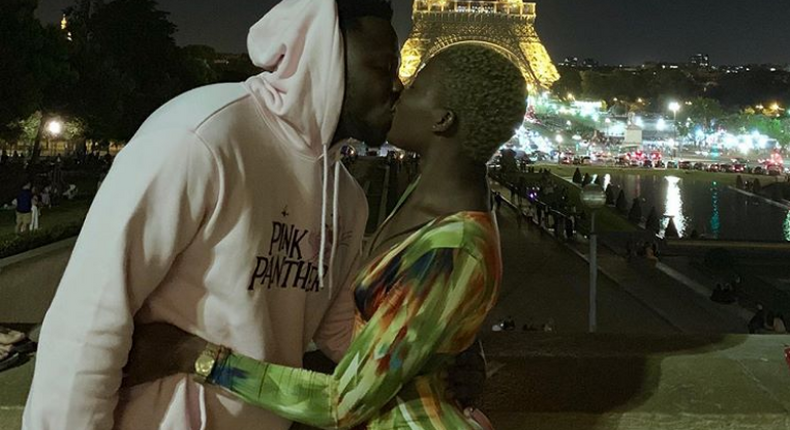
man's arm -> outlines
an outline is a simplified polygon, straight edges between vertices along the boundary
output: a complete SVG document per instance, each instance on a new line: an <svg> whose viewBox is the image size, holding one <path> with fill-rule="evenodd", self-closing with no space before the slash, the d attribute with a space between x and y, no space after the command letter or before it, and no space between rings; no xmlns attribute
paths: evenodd
<svg viewBox="0 0 790 430"><path fill-rule="evenodd" d="M211 215L216 201L213 177L217 176L217 165L210 151L196 135L185 131L169 131L136 136L118 157L93 203L56 295L43 324L34 378L24 417L23 428L29 430L59 429L70 430L111 429L124 364L131 345L134 315L166 275L177 255L190 244L204 220Z"/></svg>

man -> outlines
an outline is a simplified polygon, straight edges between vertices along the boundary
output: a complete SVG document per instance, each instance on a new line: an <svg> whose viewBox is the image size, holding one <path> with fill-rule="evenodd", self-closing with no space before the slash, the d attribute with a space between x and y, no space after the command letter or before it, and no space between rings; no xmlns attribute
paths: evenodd
<svg viewBox="0 0 790 430"><path fill-rule="evenodd" d="M29 232L32 220L33 196L30 183L26 183L22 188L16 198L16 219L15 230L17 234L21 234Z"/></svg>
<svg viewBox="0 0 790 430"><path fill-rule="evenodd" d="M331 358L339 359L350 341L353 312L352 294L341 291L354 271L367 216L364 192L338 161L340 141L353 137L375 146L382 143L390 126L393 106L402 88L398 76L397 38L390 23L391 7L380 0L296 0L284 0L251 29L248 41L252 61L266 71L242 84L212 85L177 97L151 116L116 160L94 202L42 329L36 371L23 422L24 429L286 429L291 423L261 409L245 405L220 390L203 387L182 374L126 390L119 390L135 323L162 321L258 359L298 367L311 339Z"/></svg>

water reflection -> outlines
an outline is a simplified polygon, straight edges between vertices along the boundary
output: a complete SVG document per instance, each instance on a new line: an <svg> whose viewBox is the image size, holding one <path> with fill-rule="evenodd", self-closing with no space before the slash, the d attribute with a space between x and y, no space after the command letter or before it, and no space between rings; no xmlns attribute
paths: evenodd
<svg viewBox="0 0 790 430"><path fill-rule="evenodd" d="M788 212L783 225L784 237L785 240L790 242L790 211L788 211Z"/></svg>
<svg viewBox="0 0 790 430"><path fill-rule="evenodd" d="M721 227L720 213L719 208L719 192L717 182L713 181L711 188L712 202L712 206L713 212L710 221L711 233L714 238L718 238Z"/></svg>
<svg viewBox="0 0 790 430"><path fill-rule="evenodd" d="M672 217L679 234L687 238L695 229L700 236L712 239L766 241L790 241L790 215L787 210L768 203L762 199L746 195L725 184L685 176L685 174L663 177L652 175L613 173L606 183L615 187L615 196L621 189L630 203L634 197L642 201L643 212L648 213L653 206L657 213ZM666 217L662 223L662 233L668 221Z"/></svg>
<svg viewBox="0 0 790 430"><path fill-rule="evenodd" d="M683 214L683 202L681 192L680 183L681 179L674 176L668 176L664 179L668 182L666 193L665 206L665 215L668 217L664 224L664 230L670 219L673 219L680 237L684 237L686 228L686 220Z"/></svg>

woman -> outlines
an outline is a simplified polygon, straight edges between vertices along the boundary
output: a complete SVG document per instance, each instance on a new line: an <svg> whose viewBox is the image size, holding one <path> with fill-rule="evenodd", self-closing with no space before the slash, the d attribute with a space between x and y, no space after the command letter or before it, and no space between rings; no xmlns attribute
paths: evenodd
<svg viewBox="0 0 790 430"><path fill-rule="evenodd" d="M488 190L486 162L503 142L508 140L525 115L526 84L518 68L501 55L485 47L470 44L451 47L436 55L402 94L388 141L400 148L420 154L423 174L407 191L396 208L374 236L367 254L371 257L355 280L356 338L332 375L260 362L211 345L202 354L209 357L206 382L226 388L248 402L270 410L291 420L322 428L350 428L363 424L365 429L471 429L478 428L446 394L446 385L441 375L456 355L471 345L488 311L494 306L501 278L501 259L498 232ZM193 371L194 360L186 359L182 370Z"/></svg>

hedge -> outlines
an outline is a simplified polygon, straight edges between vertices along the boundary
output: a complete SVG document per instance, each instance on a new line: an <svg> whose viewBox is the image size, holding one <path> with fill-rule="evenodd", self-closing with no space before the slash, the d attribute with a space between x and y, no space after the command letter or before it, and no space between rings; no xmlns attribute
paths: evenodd
<svg viewBox="0 0 790 430"><path fill-rule="evenodd" d="M82 226L83 222L81 221L69 224L56 226L51 228L20 235L13 234L0 237L0 259L12 256L63 240L74 237L78 235Z"/></svg>

